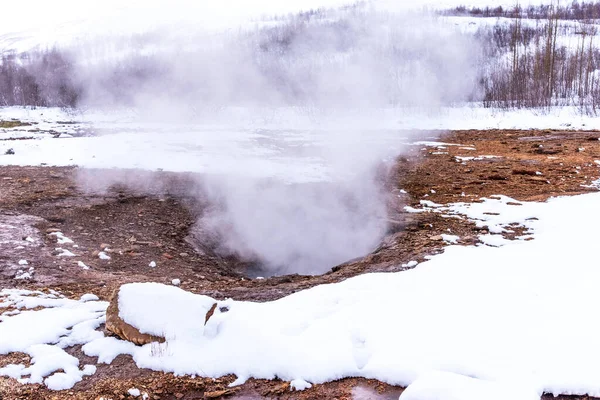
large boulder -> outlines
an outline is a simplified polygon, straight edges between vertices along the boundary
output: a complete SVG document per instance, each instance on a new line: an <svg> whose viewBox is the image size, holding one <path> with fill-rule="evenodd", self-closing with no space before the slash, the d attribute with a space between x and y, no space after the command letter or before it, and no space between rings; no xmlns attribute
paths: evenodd
<svg viewBox="0 0 600 400"><path fill-rule="evenodd" d="M217 301L210 297L191 293L175 286L149 282L124 284L113 293L106 315L106 329L122 339L141 345L156 342L160 343L174 339L193 340L198 337L204 335L207 322L215 313L227 312L227 305L217 308Z"/></svg>
<svg viewBox="0 0 600 400"><path fill-rule="evenodd" d="M134 343L137 345L143 345L148 343L157 342L161 343L165 341L165 338L144 333L141 333L138 329L127 323L120 318L119 315L118 299L120 288L117 288L114 292L110 300L109 306L107 309L105 326L107 330L120 338Z"/></svg>

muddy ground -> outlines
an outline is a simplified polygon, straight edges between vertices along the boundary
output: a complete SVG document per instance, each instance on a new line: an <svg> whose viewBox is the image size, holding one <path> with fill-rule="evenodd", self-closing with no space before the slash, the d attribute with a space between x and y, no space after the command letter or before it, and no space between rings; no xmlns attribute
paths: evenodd
<svg viewBox="0 0 600 400"><path fill-rule="evenodd" d="M207 205L198 194L197 176L160 172L82 170L75 168L39 167L0 167L0 225L7 224L17 228L23 249L15 253L15 241L3 241L0 231L0 288L52 289L74 298L91 292L106 300L119 285L128 282L151 281L169 283L177 277L184 289L221 299L229 297L239 300L269 301L319 284L337 282L366 272L395 272L408 268L402 264L444 251L440 234L450 232L461 237L459 244L474 245L483 232L470 223L426 213L410 214L403 210L404 204L416 207L422 199L444 204L459 201L477 201L480 197L503 194L521 201L542 201L551 196L580 194L598 189L585 187L600 176L600 132L525 131L489 130L439 133L448 146L420 145L398 158L387 180L390 197L389 232L378 249L366 256L335 267L321 277L292 275L252 280L244 275L249 265L241 260L220 257L194 235L194 223ZM232 376L215 380L174 376L137 368L128 356L120 356L110 365L98 365L98 371L68 391L52 392L39 385L20 385L8 378L0 378L0 399L125 399L129 388L136 387L149 393L151 399L191 399L227 397L240 399L267 398L397 399L402 389L371 380L352 378L319 385L302 392L290 392L287 382L253 380L230 390L226 386L236 378ZM89 269L83 269L71 258L58 256L57 230L72 239L79 247L70 249ZM25 258L34 269L32 279L14 279L22 267L15 263ZM28 362L28 356L21 354L0 355L0 366L15 362ZM118 175L124 184L108 188L106 175ZM78 347L71 350L82 362L95 364L95 360L82 354ZM97 253L105 249L111 260L101 260ZM154 268L148 267L151 260L158 265Z"/></svg>

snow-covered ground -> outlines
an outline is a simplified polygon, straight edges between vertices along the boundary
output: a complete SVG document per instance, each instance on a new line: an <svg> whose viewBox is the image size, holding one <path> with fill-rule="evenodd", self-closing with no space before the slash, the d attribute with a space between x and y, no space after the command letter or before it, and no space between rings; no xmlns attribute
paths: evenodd
<svg viewBox="0 0 600 400"><path fill-rule="evenodd" d="M171 372L215 377L232 373L238 376L237 384L250 377L293 380L301 386L352 376L375 378L395 385L411 385L403 399L439 398L431 394L441 390L453 399L476 399L501 387L513 398L532 399L543 393L600 395L599 373L600 335L593 321L600 295L596 288L600 278L596 258L599 193L553 199L545 203L517 202L501 195L475 204L455 204L444 207L425 202L422 212L441 212L452 217L474 219L498 238L516 222L530 230L520 241L499 240L495 246L452 246L409 271L390 274L366 274L335 284L318 286L269 303L221 301L183 291L175 287L151 283L123 285L120 294L120 317L143 332L167 337L167 343L138 346L105 336L97 328L103 321L106 304L89 295L79 300L68 300L55 293L1 290L0 307L12 307L0 317L0 353L22 351L34 357L32 366L12 365L0 369L0 374L19 378L23 382L43 382L52 389L67 388L94 370L94 366L81 366L61 349L79 343L87 355L98 356L99 363L110 363L119 353L131 354L138 366ZM215 302L218 306L206 325L204 315Z"/></svg>
<svg viewBox="0 0 600 400"><path fill-rule="evenodd" d="M478 107L463 106L431 110L374 110L347 115L325 114L315 115L306 110L282 109L255 113L244 110L216 113L209 119L198 122L142 121L133 113L68 113L59 109L0 108L0 120L16 119L38 124L0 130L0 139L19 138L32 138L28 140L0 140L0 165L76 165L93 168L137 168L150 170L183 171L244 176L263 178L274 177L285 181L306 182L327 180L331 178L330 166L325 160L329 148L342 145L352 149L369 148L369 152L383 157L397 155L407 145L417 140L435 140L436 135L428 130L469 129L600 129L600 119L581 114L576 107L554 108L550 110L525 110L503 111ZM11 148L15 154L5 154Z"/></svg>

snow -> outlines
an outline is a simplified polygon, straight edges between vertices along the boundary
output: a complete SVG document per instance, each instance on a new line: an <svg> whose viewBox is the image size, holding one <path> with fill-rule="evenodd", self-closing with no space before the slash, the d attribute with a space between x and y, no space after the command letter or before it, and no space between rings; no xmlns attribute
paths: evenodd
<svg viewBox="0 0 600 400"><path fill-rule="evenodd" d="M296 391L300 391L311 388L313 386L309 383L302 379L295 379L290 382L290 387L291 389Z"/></svg>
<svg viewBox="0 0 600 400"><path fill-rule="evenodd" d="M174 279L171 281L172 285L177 286L179 286L181 283L180 279Z"/></svg>
<svg viewBox="0 0 600 400"><path fill-rule="evenodd" d="M398 154L407 144L422 145L442 149L454 144L424 140L431 130L466 129L600 129L600 118L582 115L577 107L552 108L548 110L514 110L502 111L483 107L479 104L440 108L436 111L415 109L380 109L366 110L350 115L324 114L316 124L302 109L287 107L265 110L235 108L216 111L205 121L190 123L171 121L162 123L142 121L133 112L119 111L103 113L91 110L73 115L54 108L0 108L0 119L17 118L26 121L38 121L57 131L86 129L98 133L94 136L58 139L42 135L28 140L0 141L0 165L76 165L89 168L131 168L255 177L260 178L271 177L293 182L317 182L331 179L331 167L321 155L327 148L329 138L352 133L347 140L372 141L371 145L378 145L389 150L389 154ZM0 132L0 138L11 136L13 129ZM299 150L314 147L316 151L303 155ZM16 154L9 156L2 155L9 148L14 148ZM59 125L59 121L73 121L77 124ZM458 147L472 147L468 142Z"/></svg>
<svg viewBox="0 0 600 400"><path fill-rule="evenodd" d="M510 399L515 400L539 400L539 395L529 388L522 388L509 384L483 380L453 373L434 371L422 376L406 388L399 398L401 400L502 400Z"/></svg>
<svg viewBox="0 0 600 400"><path fill-rule="evenodd" d="M28 265L28 264L27 260L19 260L18 263L20 265Z"/></svg>
<svg viewBox="0 0 600 400"><path fill-rule="evenodd" d="M106 32L127 37L149 31L164 29L171 26L172 34L182 35L185 31L188 35L208 30L212 31L235 27L264 16L276 15L322 7L336 7L353 2L346 0L311 0L283 2L272 0L262 0L249 3L242 0L227 0L216 4L191 0L131 0L126 2L111 0L86 5L76 0L56 0L52 4L42 1L35 1L36 12L32 16L30 2L14 2L7 6L5 12L15 16L26 16L26 18L12 18L3 23L0 33L0 48L23 51L38 47L51 47L55 44L68 45L85 40L89 41L106 36Z"/></svg>
<svg viewBox="0 0 600 400"><path fill-rule="evenodd" d="M470 156L454 156L457 162L476 161L488 160L497 158L501 158L501 156L489 155L481 155L476 157Z"/></svg>
<svg viewBox="0 0 600 400"><path fill-rule="evenodd" d="M151 345L130 349L138 366L184 374L200 374L213 377L231 373L244 377L298 379L318 383L347 376L375 378L394 384L407 385L432 370L442 370L496 382L505 386L511 383L522 385L534 392L600 394L600 386L595 378L600 371L593 361L599 355L595 330L572 330L569 320L585 320L585 315L595 315L594 306L600 298L593 288L598 277L594 263L585 249L593 248L594 235L573 235L582 229L581 220L594 227L600 221L595 210L600 194L589 194L583 196L553 199L546 203L523 203L516 207L508 198L500 197L471 205L451 205L447 211L487 219L481 223L506 229L506 224L516 222L531 228L535 241L509 241L501 248L484 246L472 247L454 246L409 271L393 274L367 274L336 284L319 286L269 303L218 301L215 313L204 326L203 316L214 300L154 284L135 284L122 287L120 301L125 310L121 318L150 333L166 335L170 338L160 351ZM97 345L92 341L93 353L101 356L108 344ZM402 318L393 318L391 310L400 310ZM236 354L236 358L223 358L222 354ZM500 215L487 215L488 210L495 210ZM158 299L150 302L158 292Z"/></svg>
<svg viewBox="0 0 600 400"><path fill-rule="evenodd" d="M154 268L157 266L156 262L154 261L152 261L149 263L149 267Z"/></svg>
<svg viewBox="0 0 600 400"><path fill-rule="evenodd" d="M85 264L84 262L80 261L78 261L77 264L79 267L85 270L88 270L90 267Z"/></svg>
<svg viewBox="0 0 600 400"><path fill-rule="evenodd" d="M499 246L508 242L499 234L511 232L510 224L517 224L526 228L527 230L532 231L539 216L539 204L531 202L520 202L507 196L500 195L489 198L483 198L480 202L468 203L463 202L459 203L455 203L445 206L428 201L423 200L419 203L423 206L420 210L407 206L404 208L409 212L426 212L441 213L445 216L460 218L466 217L473 222L480 228L485 228L491 233L478 236L483 242L493 246ZM529 238L527 234L522 239Z"/></svg>
<svg viewBox="0 0 600 400"><path fill-rule="evenodd" d="M110 256L103 251L102 251L98 253L98 257L102 260L110 260L111 258Z"/></svg>
<svg viewBox="0 0 600 400"><path fill-rule="evenodd" d="M489 231L489 238L503 239L502 247L454 245L405 272L364 274L339 283L317 286L274 301L262 303L216 299L187 292L177 287L155 283L135 283L122 286L119 293L120 318L144 332L167 338L166 342L139 346L103 335L99 329L107 304L89 297L88 301L72 300L53 294L7 289L0 291L0 307L16 307L21 313L0 316L0 354L22 350L36 359L31 367L10 365L0 369L2 375L15 376L25 382L41 381L53 388L66 388L92 369L83 368L62 349L79 343L87 356L98 356L98 363L110 363L118 354L130 354L139 367L175 373L213 377L234 374L242 381L251 377L291 381L296 388L352 376L378 379L394 385L409 386L402 399L447 399L498 398L533 399L545 392L553 394L586 394L600 397L599 335L595 328L573 329L594 316L600 295L596 288L600 276L596 260L599 192L571 197L554 198L545 203L518 202L505 196L494 196L479 203L459 203L444 205L424 201L422 211L472 220ZM528 240L508 240L501 237L517 224L526 228ZM205 323L206 312L216 303L213 316Z"/></svg>
<svg viewBox="0 0 600 400"><path fill-rule="evenodd" d="M18 270L14 278L14 279L19 280L27 280L32 279L32 275L30 272L26 272L22 270Z"/></svg>
<svg viewBox="0 0 600 400"><path fill-rule="evenodd" d="M0 48L8 50L24 51L39 47L50 48L56 44L64 46L105 37L107 32L128 38L134 35L154 30L163 31L167 27L171 27L170 35L184 36L204 31L218 31L246 25L252 21L258 22L268 21L270 16L283 15L321 8L336 8L357 2L349 0L312 0L292 1L262 0L249 3L242 0L228 0L217 3L188 0L131 0L126 2L111 0L85 5L76 0L57 0L50 4L44 1L35 1L36 13L30 13L31 2L12 2L6 5L4 12L15 17L7 20L0 30ZM446 0L442 1L424 0L410 2L394 0L372 0L368 2L370 8L390 12L400 12L423 9L444 9L464 5L513 7L515 3L510 0ZM550 0L520 1L521 6L532 4L550 3Z"/></svg>
<svg viewBox="0 0 600 400"><path fill-rule="evenodd" d="M122 286L119 293L119 316L144 333L171 339L176 337L180 339L187 338L191 339L202 335L204 328L204 315L217 302L207 296L201 296L190 293L176 287L153 283L141 283ZM151 320L138 310L152 308L157 316ZM189 319L189 315L197 316Z"/></svg>
<svg viewBox="0 0 600 400"><path fill-rule="evenodd" d="M448 243L452 244L456 244L457 242L460 238L459 236L446 234L441 234L442 240Z"/></svg>
<svg viewBox="0 0 600 400"><path fill-rule="evenodd" d="M0 293L0 307L15 307L22 311L17 314L8 315L4 313L0 318L0 355L18 351L28 354L32 358L29 368L22 364L11 364L0 368L0 376L10 376L22 383L43 383L52 390L60 390L70 388L84 376L95 373L95 366L87 365L79 370L79 360L65 352L62 348L88 342L104 335L97 328L104 320L104 312L108 304L104 302L90 300L85 302L67 299L51 294L14 289L2 289ZM37 311L27 311L28 308L45 307Z"/></svg>
<svg viewBox="0 0 600 400"><path fill-rule="evenodd" d="M139 397L141 394L140 390L136 388L132 388L128 390L128 394L131 396L135 397Z"/></svg>
<svg viewBox="0 0 600 400"><path fill-rule="evenodd" d="M60 248L55 248L55 250L60 252L60 253L56 255L59 257L73 257L76 255L67 249L65 249L58 247Z"/></svg>
<svg viewBox="0 0 600 400"><path fill-rule="evenodd" d="M75 243L71 239L65 236L64 235L62 232L53 232L49 234L52 236L56 236L57 238L57 243L60 244Z"/></svg>
<svg viewBox="0 0 600 400"><path fill-rule="evenodd" d="M79 301L84 302L91 301L95 301L99 300L98 296L97 296L93 294L86 294L82 295Z"/></svg>

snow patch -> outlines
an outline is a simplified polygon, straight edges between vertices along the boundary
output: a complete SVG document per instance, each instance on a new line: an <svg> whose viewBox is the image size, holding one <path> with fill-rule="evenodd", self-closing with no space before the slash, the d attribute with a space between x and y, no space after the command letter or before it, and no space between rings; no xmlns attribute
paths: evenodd
<svg viewBox="0 0 600 400"><path fill-rule="evenodd" d="M60 252L60 253L56 255L59 257L72 257L76 256L76 255L67 249L65 249L58 247L59 248L55 248L55 250Z"/></svg>
<svg viewBox="0 0 600 400"><path fill-rule="evenodd" d="M312 388L312 384L302 379L295 379L290 382L290 389L296 391L302 391L306 389Z"/></svg>
<svg viewBox="0 0 600 400"><path fill-rule="evenodd" d="M79 261L78 260L77 265L80 267L85 270L91 269L90 268L90 267L86 265L86 264L81 261Z"/></svg>
<svg viewBox="0 0 600 400"><path fill-rule="evenodd" d="M41 292L15 289L2 289L0 293L0 306L18 308L21 312L11 315L3 314L0 325L0 354L7 354L13 352L24 352L32 358L29 368L22 364L10 364L0 369L0 376L10 376L22 383L43 383L52 390L61 390L70 388L84 376L94 374L97 369L92 365L87 365L80 369L78 359L65 352L64 348L78 344L83 344L102 336L96 329L104 320L104 313L109 303L91 300L83 302ZM45 307L37 311L26 311L37 307Z"/></svg>
<svg viewBox="0 0 600 400"><path fill-rule="evenodd" d="M445 234L441 234L442 240L448 243L452 244L456 244L460 238L459 236L455 235Z"/></svg>
<svg viewBox="0 0 600 400"><path fill-rule="evenodd" d="M49 234L52 236L56 236L58 245L59 244L66 244L75 243L71 239L65 236L64 235L62 232L53 232Z"/></svg>

